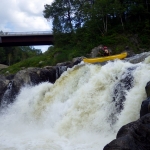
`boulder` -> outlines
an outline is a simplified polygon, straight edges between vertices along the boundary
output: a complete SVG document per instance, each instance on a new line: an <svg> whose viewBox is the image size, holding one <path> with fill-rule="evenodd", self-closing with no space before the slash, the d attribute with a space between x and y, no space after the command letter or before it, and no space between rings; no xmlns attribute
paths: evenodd
<svg viewBox="0 0 150 150"><path fill-rule="evenodd" d="M141 117L149 113L150 113L150 80L146 85L145 90L147 95L147 99L142 102L140 112L140 117Z"/></svg>
<svg viewBox="0 0 150 150"><path fill-rule="evenodd" d="M102 45L98 45L100 46L93 48L91 51L91 55L90 53L91 58L97 57L99 52L99 51L103 49L103 46Z"/></svg>
<svg viewBox="0 0 150 150"><path fill-rule="evenodd" d="M134 55L131 57L132 54L131 55L129 51L127 51L129 54L130 57L125 58L124 61L130 62L130 63L136 64L136 63L139 63L145 61L145 63L149 63L149 59L147 60L148 57L150 56L150 52L145 52L140 54L136 54L136 55ZM133 53L131 52L131 53Z"/></svg>
<svg viewBox="0 0 150 150"><path fill-rule="evenodd" d="M142 102L140 112L140 117L141 117L149 113L150 113L150 97L148 98Z"/></svg>
<svg viewBox="0 0 150 150"><path fill-rule="evenodd" d="M0 101L2 99L3 95L7 88L7 86L9 82L9 80L5 79L7 78L2 75L0 75Z"/></svg>
<svg viewBox="0 0 150 150"><path fill-rule="evenodd" d="M112 141L108 144L105 146L103 150L150 150L150 113L142 117L138 120L130 123L120 128L120 129L117 134L116 139Z"/></svg>
<svg viewBox="0 0 150 150"><path fill-rule="evenodd" d="M0 78L0 85L1 83L0 90L0 102L1 106L4 100L7 104L14 101L15 97L18 93L20 91L21 87L28 84L29 85L36 85L42 82L49 82L53 83L55 82L57 78L56 77L56 67L45 67L43 68L30 68L22 70L21 70L17 73L14 75L12 75L5 77L1 75Z"/></svg>
<svg viewBox="0 0 150 150"><path fill-rule="evenodd" d="M145 90L148 98L149 96L150 98L150 80L146 85Z"/></svg>
<svg viewBox="0 0 150 150"><path fill-rule="evenodd" d="M70 68L76 65L82 61L83 57L77 57L79 58L74 58L73 60L69 62L59 63L55 66L46 66L43 68L36 68L32 67L25 69L21 70L14 75L10 75L4 76L0 75L0 106L4 105L1 103L5 102L4 106L5 105L6 105L14 101L14 100L16 96L19 92L22 86L23 87L25 85L36 85L42 82L48 82L53 83L60 77L63 72L67 70L67 68Z"/></svg>
<svg viewBox="0 0 150 150"><path fill-rule="evenodd" d="M86 57L82 56L81 57L73 58L72 63L72 67L79 64L83 59L84 58Z"/></svg>

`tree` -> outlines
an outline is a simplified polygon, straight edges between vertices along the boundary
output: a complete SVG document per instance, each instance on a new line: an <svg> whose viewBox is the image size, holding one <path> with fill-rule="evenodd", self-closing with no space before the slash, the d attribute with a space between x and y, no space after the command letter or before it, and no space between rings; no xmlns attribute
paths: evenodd
<svg viewBox="0 0 150 150"><path fill-rule="evenodd" d="M55 40L55 44L58 48L67 49L65 48L76 47L73 49L83 49L86 51L92 47L98 44L100 40L107 44L114 42L114 40L107 39L107 36L113 36L119 33L137 33L137 32L141 34L146 33L150 33L150 3L146 0L55 0L51 5L46 4L43 12L46 19L52 19L53 25L53 31Z"/></svg>
<svg viewBox="0 0 150 150"><path fill-rule="evenodd" d="M5 51L1 46L0 49L0 57L1 55L0 63L2 64L6 64L6 58Z"/></svg>
<svg viewBox="0 0 150 150"><path fill-rule="evenodd" d="M0 63L8 65L11 65L23 60L34 56L41 55L42 53L40 49L35 49L34 47L28 46L21 46L17 47L4 47L0 48L0 57L1 55Z"/></svg>
<svg viewBox="0 0 150 150"><path fill-rule="evenodd" d="M8 64L10 67L11 63L12 55L10 52L8 55Z"/></svg>
<svg viewBox="0 0 150 150"><path fill-rule="evenodd" d="M73 25L72 18L73 20L73 15L72 0L56 0L50 5L47 4L44 6L45 8L44 12L43 10L44 16L47 19L51 18L53 21L53 31L56 32L64 32L62 33L71 32L73 29Z"/></svg>

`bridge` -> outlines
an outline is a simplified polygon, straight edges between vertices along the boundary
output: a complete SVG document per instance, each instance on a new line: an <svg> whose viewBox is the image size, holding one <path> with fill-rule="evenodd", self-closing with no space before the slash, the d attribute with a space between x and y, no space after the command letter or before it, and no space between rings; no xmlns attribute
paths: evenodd
<svg viewBox="0 0 150 150"><path fill-rule="evenodd" d="M0 47L4 47L17 46L28 46L45 45L53 45L54 43L54 38L52 33L50 32L45 31L35 32L2 32L1 30L0 35Z"/></svg>

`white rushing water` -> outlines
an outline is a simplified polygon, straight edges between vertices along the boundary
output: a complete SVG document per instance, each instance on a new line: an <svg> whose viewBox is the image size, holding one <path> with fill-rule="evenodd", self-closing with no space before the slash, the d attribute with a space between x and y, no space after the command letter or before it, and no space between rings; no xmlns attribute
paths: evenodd
<svg viewBox="0 0 150 150"><path fill-rule="evenodd" d="M51 84L46 82L33 87L29 86L22 88L14 103L8 106L8 107L0 116L0 150L102 150L104 146L116 137L117 132L121 126L138 119L141 105L141 103L146 97L145 87L147 82L150 81L150 65L147 59L146 63L132 64L118 60L114 62L110 62L103 66L90 64L81 64L71 69L69 69L57 80L55 84ZM133 79L132 83L133 87L129 90L124 91L126 99L123 104L124 108L120 113L116 113L116 108L113 100L115 87L127 74L127 68L131 68L136 67L132 71ZM115 114L116 121L112 125L111 114ZM117 89L119 94L122 89ZM119 98L115 100L119 101Z"/></svg>

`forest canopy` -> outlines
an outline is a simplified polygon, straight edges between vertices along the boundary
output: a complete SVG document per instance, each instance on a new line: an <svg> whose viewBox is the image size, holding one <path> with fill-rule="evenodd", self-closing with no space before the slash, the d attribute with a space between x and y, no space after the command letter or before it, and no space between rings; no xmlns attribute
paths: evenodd
<svg viewBox="0 0 150 150"><path fill-rule="evenodd" d="M21 46L17 47L17 46L15 47L0 47L0 54L1 58L0 60L0 64L5 64L10 66L11 65L24 60L28 58L32 58L30 57L41 55L42 53L40 49L35 49L34 47L30 46Z"/></svg>
<svg viewBox="0 0 150 150"><path fill-rule="evenodd" d="M118 44L115 42L120 42L119 38L117 38L118 34L123 35L138 34L142 46L149 46L150 40L149 41L150 29L150 0L54 0L51 4L47 4L44 6L43 15L47 20L51 19L53 24L53 31L55 38L55 46L60 47L66 49L74 48L75 49L87 51L87 52L100 43L109 45Z"/></svg>
<svg viewBox="0 0 150 150"><path fill-rule="evenodd" d="M108 32L112 27L116 26L120 26L120 30L124 30L129 28L129 26L137 24L137 27L132 31L134 32L138 31L138 30L143 24L143 27L149 28L150 14L150 2L147 1L149 0L54 0L54 2L50 5L46 4L43 12L46 19L50 19L50 17L53 21L53 31L56 32L66 33L74 31L82 27L87 27L87 28L93 25L94 26L98 29L100 33L104 34Z"/></svg>

